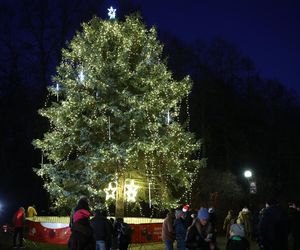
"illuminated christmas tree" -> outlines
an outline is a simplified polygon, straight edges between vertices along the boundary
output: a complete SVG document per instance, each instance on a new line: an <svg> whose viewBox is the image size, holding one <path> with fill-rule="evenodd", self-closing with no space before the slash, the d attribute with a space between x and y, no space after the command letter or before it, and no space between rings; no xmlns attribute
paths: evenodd
<svg viewBox="0 0 300 250"><path fill-rule="evenodd" d="M124 217L124 201L143 201L150 203L152 207L166 208L182 199L189 199L191 185L201 162L194 157L199 150L200 144L178 121L181 101L187 98L191 88L189 76L180 81L175 81L162 58L162 46L157 40L155 28L148 30L139 17L133 16L122 22L114 19L106 20L95 18L82 25L83 30L75 36L66 49L62 50L62 61L57 69L57 73L54 79L55 85L48 91L54 98L52 103L40 110L40 114L50 120L50 130L44 134L44 138L35 140L34 145L41 150L43 155L48 160L43 162L36 173L44 179L46 189L50 194L56 207L72 206L80 195L87 195L90 199L92 206L101 206L116 196L116 217ZM132 193L126 192L126 183L134 183L139 186ZM112 183L117 186L114 190Z"/></svg>

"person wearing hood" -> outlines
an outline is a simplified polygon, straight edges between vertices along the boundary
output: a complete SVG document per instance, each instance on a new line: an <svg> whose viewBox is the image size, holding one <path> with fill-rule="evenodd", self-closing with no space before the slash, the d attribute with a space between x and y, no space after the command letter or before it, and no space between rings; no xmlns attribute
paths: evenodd
<svg viewBox="0 0 300 250"><path fill-rule="evenodd" d="M212 225L209 221L209 214L207 209L205 208L201 208L198 212L197 217L193 222L191 226L188 228L185 241L186 243L186 249L191 250L212 250L217 249L213 240L214 236L214 229Z"/></svg>
<svg viewBox="0 0 300 250"><path fill-rule="evenodd" d="M70 250L95 250L96 244L96 243L93 236L93 230L90 224L90 220L89 218L91 215L89 207L88 201L85 197L84 199L80 199L74 211L75 211L72 217L71 216L72 221L71 232L72 232L70 238L69 237L68 248Z"/></svg>

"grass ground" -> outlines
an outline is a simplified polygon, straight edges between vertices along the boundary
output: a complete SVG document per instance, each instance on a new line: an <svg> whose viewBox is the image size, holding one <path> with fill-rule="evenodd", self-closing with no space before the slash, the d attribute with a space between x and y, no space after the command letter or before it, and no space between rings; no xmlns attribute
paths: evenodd
<svg viewBox="0 0 300 250"><path fill-rule="evenodd" d="M62 245L57 245L49 244L34 242L27 240L26 240L24 245L26 246L25 250L66 250L68 246ZM163 243L159 242L160 243L158 243L135 244L130 246L130 250L163 250L165 249ZM9 234L2 233L1 235L0 233L0 249L3 250L11 250L12 248L12 236ZM216 240L218 241L218 246L220 250L225 250L226 242L226 241L225 237L220 237ZM252 242L251 246L251 250L258 250L257 246L255 242Z"/></svg>

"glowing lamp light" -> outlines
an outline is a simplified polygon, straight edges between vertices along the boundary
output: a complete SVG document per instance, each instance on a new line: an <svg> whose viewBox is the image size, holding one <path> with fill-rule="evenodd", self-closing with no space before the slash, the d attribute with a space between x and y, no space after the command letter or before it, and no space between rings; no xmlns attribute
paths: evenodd
<svg viewBox="0 0 300 250"><path fill-rule="evenodd" d="M108 12L109 19L115 19L116 13L116 9L115 9L111 6L108 10L107 8Z"/></svg>
<svg viewBox="0 0 300 250"><path fill-rule="evenodd" d="M246 170L244 173L244 177L249 178L253 177L252 176L252 172L250 170Z"/></svg>

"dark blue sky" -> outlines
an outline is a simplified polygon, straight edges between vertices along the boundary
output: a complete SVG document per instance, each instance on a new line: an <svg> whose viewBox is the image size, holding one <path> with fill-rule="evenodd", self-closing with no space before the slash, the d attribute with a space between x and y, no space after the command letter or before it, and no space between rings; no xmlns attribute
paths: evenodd
<svg viewBox="0 0 300 250"><path fill-rule="evenodd" d="M250 1L242 0L146 0L133 0L133 2L140 5L142 9L143 18L148 24L157 26L160 29L168 31L187 41L192 41L198 38L208 41L214 37L219 36L230 42L235 44L239 47L242 54L250 56L254 62L258 70L264 78L276 79L282 82L289 88L295 88L300 96L300 1L296 0L272 0L252 0Z"/></svg>

